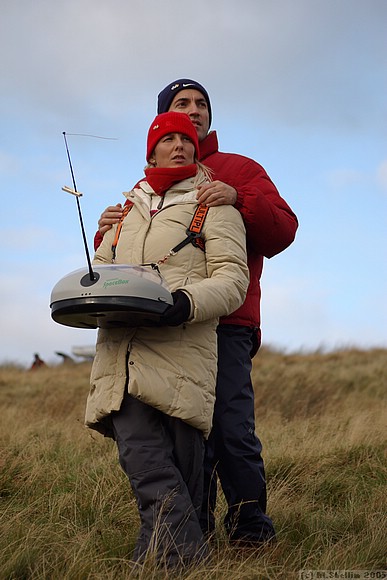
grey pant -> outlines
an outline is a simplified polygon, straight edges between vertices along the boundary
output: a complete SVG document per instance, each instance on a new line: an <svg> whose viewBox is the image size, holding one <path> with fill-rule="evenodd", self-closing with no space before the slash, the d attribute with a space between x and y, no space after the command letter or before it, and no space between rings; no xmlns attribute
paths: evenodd
<svg viewBox="0 0 387 580"><path fill-rule="evenodd" d="M115 437L118 447L120 464L129 479L136 498L141 520L141 526L133 558L138 561L142 561L148 552L156 555L158 560L165 560L168 565L176 565L190 562L205 555L206 549L198 517L200 513L202 500L204 443L202 433L181 420L167 415L125 393L120 410L111 415Z"/></svg>

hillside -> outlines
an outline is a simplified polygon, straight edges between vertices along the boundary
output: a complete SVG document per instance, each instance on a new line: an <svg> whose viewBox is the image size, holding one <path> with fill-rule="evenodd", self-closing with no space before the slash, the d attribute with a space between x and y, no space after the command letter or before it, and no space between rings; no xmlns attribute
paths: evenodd
<svg viewBox="0 0 387 580"><path fill-rule="evenodd" d="M301 570L375 570L385 568L386 490L386 414L387 350L339 351L328 354L288 355L263 349L255 359L253 375L256 397L257 431L263 441L268 480L269 510L278 531L278 542L262 552L238 552L227 547L221 524L223 505L219 506L217 543L207 564L178 576L191 579L297 579ZM63 365L30 372L10 366L0 367L0 467L0 579L31 578L105 578L170 578L149 563L134 576L128 555L134 544L138 523L134 500L126 479L118 466L114 443L84 428L83 417L91 364L84 363L72 366Z"/></svg>

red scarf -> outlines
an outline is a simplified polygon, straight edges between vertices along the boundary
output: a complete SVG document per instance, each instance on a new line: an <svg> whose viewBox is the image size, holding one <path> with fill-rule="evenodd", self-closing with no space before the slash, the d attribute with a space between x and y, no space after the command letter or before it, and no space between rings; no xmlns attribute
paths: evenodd
<svg viewBox="0 0 387 580"><path fill-rule="evenodd" d="M145 169L146 180L158 196L163 196L168 189L174 184L196 175L197 171L197 164L191 164L186 166L179 166L170 168L154 167Z"/></svg>

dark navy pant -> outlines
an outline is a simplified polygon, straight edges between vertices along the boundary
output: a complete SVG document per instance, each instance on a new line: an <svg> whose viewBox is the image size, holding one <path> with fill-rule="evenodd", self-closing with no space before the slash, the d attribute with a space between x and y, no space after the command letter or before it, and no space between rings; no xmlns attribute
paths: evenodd
<svg viewBox="0 0 387 580"><path fill-rule="evenodd" d="M271 519L266 515L266 486L264 464L261 455L262 445L255 432L254 401L254 393L251 380L252 358L258 348L256 332L248 327L232 325L218 325L218 370L215 406L212 431L206 445L204 465L204 498L200 520L203 532L208 534L213 532L215 527L214 511L216 502L217 478L219 478L228 507L224 522L230 541L261 542L274 538L275 532Z"/></svg>
<svg viewBox="0 0 387 580"><path fill-rule="evenodd" d="M111 415L115 439L118 447L120 464L129 479L136 498L141 520L141 526L133 558L138 561L143 561L148 551L156 556L158 560L165 560L168 565L176 565L189 563L204 556L207 551L199 521L200 508L202 504L204 443L202 433L198 430L177 418L168 416L125 393L120 411Z"/></svg>

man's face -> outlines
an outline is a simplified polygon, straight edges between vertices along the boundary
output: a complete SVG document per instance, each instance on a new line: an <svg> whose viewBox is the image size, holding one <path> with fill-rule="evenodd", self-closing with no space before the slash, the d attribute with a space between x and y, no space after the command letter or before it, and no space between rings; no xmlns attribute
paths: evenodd
<svg viewBox="0 0 387 580"><path fill-rule="evenodd" d="M188 114L197 131L198 135L199 141L203 140L207 135L209 128L209 114L207 102L202 93L195 89L186 89L178 92L174 98L170 106L169 111L181 112Z"/></svg>

